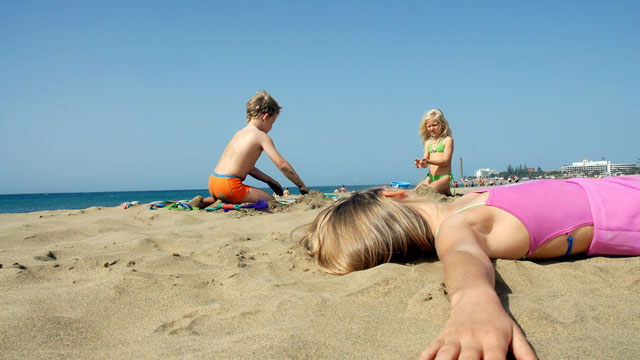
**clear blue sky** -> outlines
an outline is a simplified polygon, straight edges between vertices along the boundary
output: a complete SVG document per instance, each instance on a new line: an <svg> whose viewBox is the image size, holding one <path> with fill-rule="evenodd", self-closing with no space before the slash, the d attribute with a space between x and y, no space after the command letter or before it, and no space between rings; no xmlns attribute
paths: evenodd
<svg viewBox="0 0 640 360"><path fill-rule="evenodd" d="M551 170L584 158L634 164L640 156L640 4L636 1L320 1L0 1L0 193L202 189L231 135L245 125L245 102L259 89L267 89L284 108L271 133L278 150L288 159L308 185L375 184L402 181L418 182L426 171L413 168L413 158L423 153L417 132L420 118L430 107L442 108L452 127L455 144L453 174L458 177L458 158L463 157L465 176L485 167L502 170L519 164ZM293 186L263 154L257 166L287 186Z"/></svg>

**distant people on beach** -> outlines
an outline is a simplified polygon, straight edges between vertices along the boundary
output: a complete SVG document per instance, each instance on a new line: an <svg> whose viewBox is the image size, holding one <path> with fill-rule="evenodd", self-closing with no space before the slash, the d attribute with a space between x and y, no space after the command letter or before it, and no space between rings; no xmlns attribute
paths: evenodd
<svg viewBox="0 0 640 360"><path fill-rule="evenodd" d="M414 192L387 188L376 188L353 193L336 201L321 212L307 228L300 241L323 271L339 275L370 268L383 263L415 259L416 254L436 252L443 266L446 288L451 304L451 315L440 335L426 348L420 359L427 360L445 358L504 359L510 348L517 359L536 359L535 355L520 328L504 309L495 290L495 273L491 259L540 259L565 258L575 254L640 256L640 176L622 176L599 179L542 180L528 181L516 186L503 186L481 189L463 196L450 203L435 202Z"/></svg>
<svg viewBox="0 0 640 360"><path fill-rule="evenodd" d="M340 191L340 189L339 188L335 188L333 192L334 194L338 194Z"/></svg>
<svg viewBox="0 0 640 360"><path fill-rule="evenodd" d="M280 184L275 180L255 167L257 160L264 151L282 173L299 188L301 194L306 194L309 190L291 165L276 149L273 141L268 135L274 124L280 112L281 108L275 99L266 91L260 90L246 104L247 125L236 133L226 147L209 179L209 192L213 196L202 200L202 204L197 205L202 208L214 203L216 198L229 203L256 202L261 199L266 200L274 200L273 196L260 189L243 184L247 174L265 183L278 195L282 196L284 192Z"/></svg>
<svg viewBox="0 0 640 360"><path fill-rule="evenodd" d="M347 191L346 187L344 186L346 185L342 185L340 189L341 194L342 193L346 193Z"/></svg>
<svg viewBox="0 0 640 360"><path fill-rule="evenodd" d="M283 192L283 196L287 196L291 195L290 190L287 188L289 187L285 188Z"/></svg>
<svg viewBox="0 0 640 360"><path fill-rule="evenodd" d="M448 122L440 109L431 109L425 114L421 120L419 128L419 132L421 140L424 145L424 156L420 159L414 159L415 168L425 168L429 167L429 171L422 182L418 186L425 184L446 195L451 195L450 189L453 179L451 166L454 144L452 137L452 132Z"/></svg>

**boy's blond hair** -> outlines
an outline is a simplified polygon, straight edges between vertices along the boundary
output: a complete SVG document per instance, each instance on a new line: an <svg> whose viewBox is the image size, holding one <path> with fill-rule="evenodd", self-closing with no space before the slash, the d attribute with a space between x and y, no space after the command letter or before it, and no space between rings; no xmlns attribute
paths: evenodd
<svg viewBox="0 0 640 360"><path fill-rule="evenodd" d="M443 113L440 109L435 108L428 111L424 115L421 120L419 129L419 133L421 137L421 142L424 144L431 136L427 129L427 121L432 120L436 120L440 122L442 129L439 139L442 139L448 136L452 136L452 131Z"/></svg>
<svg viewBox="0 0 640 360"><path fill-rule="evenodd" d="M279 114L281 108L278 103L268 92L264 90L260 90L247 102L246 107L247 120L258 117L263 114L268 114L271 116Z"/></svg>
<svg viewBox="0 0 640 360"><path fill-rule="evenodd" d="M322 270L329 273L341 275L354 271L367 269L379 264L408 257L416 253L428 251L430 244L433 249L433 236L427 223L412 207L388 198L382 194L383 187L361 191L336 201L329 207L323 210L308 227L300 242L315 259Z"/></svg>

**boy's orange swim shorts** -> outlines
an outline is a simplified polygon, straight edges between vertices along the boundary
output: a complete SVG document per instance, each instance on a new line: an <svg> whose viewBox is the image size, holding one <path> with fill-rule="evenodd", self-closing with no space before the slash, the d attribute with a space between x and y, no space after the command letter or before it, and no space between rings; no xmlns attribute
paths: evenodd
<svg viewBox="0 0 640 360"><path fill-rule="evenodd" d="M241 203L248 193L249 191L249 186L242 184L243 179L237 176L232 175L218 174L214 172L210 177L208 185L211 195L221 200L233 203Z"/></svg>

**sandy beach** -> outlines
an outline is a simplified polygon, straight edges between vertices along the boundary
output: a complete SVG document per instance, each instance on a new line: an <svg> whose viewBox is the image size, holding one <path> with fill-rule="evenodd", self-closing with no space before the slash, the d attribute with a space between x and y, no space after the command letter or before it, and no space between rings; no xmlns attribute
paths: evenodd
<svg viewBox="0 0 640 360"><path fill-rule="evenodd" d="M269 211L243 210L224 212L186 211L162 209L150 211L147 206L98 208L0 215L0 288L2 296L0 311L0 358L7 359L75 358L79 359L149 358L278 359L415 359L437 335L450 314L441 265L435 255L405 264L388 264L343 276L323 274L290 235L292 229L310 222L331 200L317 193L301 197L292 205L272 205ZM508 312L517 320L541 359L637 359L640 348L640 258L595 257L565 261L496 261L497 290Z"/></svg>

